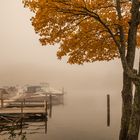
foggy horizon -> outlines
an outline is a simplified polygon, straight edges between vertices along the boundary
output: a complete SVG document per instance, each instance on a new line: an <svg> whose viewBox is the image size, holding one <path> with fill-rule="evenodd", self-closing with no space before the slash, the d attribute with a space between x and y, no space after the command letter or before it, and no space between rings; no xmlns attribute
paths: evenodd
<svg viewBox="0 0 140 140"><path fill-rule="evenodd" d="M118 140L121 121L121 112L122 102L121 95L123 80L123 71L120 59L116 58L110 61L98 61L91 63L84 63L84 65L76 65L78 64L71 65L67 63L67 58L65 57L60 60L58 60L56 55L59 45L52 45L42 46L39 41L39 36L35 32L30 20L33 14L29 9L25 8L21 0L4 0L0 2L0 45L0 87L5 86L14 86L19 85L15 91L8 94L6 90L1 88L1 109L6 109L7 105L13 103L13 108L17 111L17 105L20 109L20 120L18 119L13 121L10 130L12 130L13 124L19 124L20 128L30 140L36 140L40 139L45 140L94 140ZM38 122L39 125L43 127L40 129L35 129L42 133L30 133L30 131L37 123L37 121L33 122L30 122L28 127L22 128L22 123L26 125L26 123L23 123L25 115L24 108L30 107L30 114L33 108L38 108L37 117L31 116L31 120L39 117L38 113L42 109L45 114L45 123ZM48 86L39 89L35 86L27 86L30 85L37 85L41 83L47 83L57 91L63 88L65 92L57 93L53 93ZM138 67L138 57L140 52L136 51L136 58L135 67ZM6 133L1 131L0 139L4 137L3 133L5 133L6 138L11 133ZM48 132L43 134L44 125ZM62 101L61 105L56 102L58 99ZM7 121L10 123L12 119L11 118ZM56 104L53 107L53 100ZM10 112L12 107L7 110ZM25 85L25 88L19 87ZM109 122L107 126L107 118ZM3 105L5 101L6 106ZM15 103L19 100L18 104ZM48 90L42 90L43 88ZM8 98L9 102L6 101ZM37 107L42 107L41 109Z"/></svg>
<svg viewBox="0 0 140 140"><path fill-rule="evenodd" d="M118 59L107 62L95 62L87 64L87 63L81 66L77 65L73 65L67 64L66 60L62 59L61 61L57 59L56 52L58 46L41 46L38 39L40 38L36 35L30 21L32 14L29 10L24 8L22 2L16 0L10 1L6 0L1 2L0 9L1 19L0 34L1 38L0 45L0 58L1 56L0 63L1 67L0 74L0 85L13 85L20 84L18 85L29 84L36 84L42 82L47 82L54 86L59 87L64 87L67 89L83 89L96 90L101 87L107 90L121 88L122 82L122 71L120 63Z"/></svg>

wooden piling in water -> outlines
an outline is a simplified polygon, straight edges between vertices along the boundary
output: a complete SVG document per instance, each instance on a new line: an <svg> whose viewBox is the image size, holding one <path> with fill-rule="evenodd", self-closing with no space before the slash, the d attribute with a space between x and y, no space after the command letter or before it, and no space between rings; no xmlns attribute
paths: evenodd
<svg viewBox="0 0 140 140"><path fill-rule="evenodd" d="M24 118L23 110L25 102L25 100L21 101L21 114L20 127L20 132L22 135L23 127L23 116Z"/></svg>
<svg viewBox="0 0 140 140"><path fill-rule="evenodd" d="M23 100L21 103L21 118L23 118Z"/></svg>
<svg viewBox="0 0 140 140"><path fill-rule="evenodd" d="M48 108L47 104L47 100L43 102L46 104L44 104L45 112L45 116L47 116L47 108Z"/></svg>
<svg viewBox="0 0 140 140"><path fill-rule="evenodd" d="M1 108L5 107L4 106L4 101L5 100L1 99Z"/></svg>
<svg viewBox="0 0 140 140"><path fill-rule="evenodd" d="M4 106L4 101L3 96L3 92L1 92L1 108L5 107Z"/></svg>
<svg viewBox="0 0 140 140"><path fill-rule="evenodd" d="M49 112L49 116L51 119L52 115L52 95L50 93L50 99Z"/></svg>
<svg viewBox="0 0 140 140"><path fill-rule="evenodd" d="M52 106L52 95L50 94L49 98L50 96L50 106Z"/></svg>
<svg viewBox="0 0 140 140"><path fill-rule="evenodd" d="M110 96L111 95L107 94L107 125L109 128L110 124Z"/></svg>
<svg viewBox="0 0 140 140"><path fill-rule="evenodd" d="M47 118L44 119L45 123L45 134L47 134Z"/></svg>
<svg viewBox="0 0 140 140"><path fill-rule="evenodd" d="M25 107L26 100L25 102L25 97L23 100L23 101Z"/></svg>

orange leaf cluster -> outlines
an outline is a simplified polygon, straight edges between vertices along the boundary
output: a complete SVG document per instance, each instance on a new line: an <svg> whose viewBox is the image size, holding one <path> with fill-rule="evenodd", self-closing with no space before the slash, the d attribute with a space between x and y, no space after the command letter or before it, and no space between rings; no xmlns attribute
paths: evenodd
<svg viewBox="0 0 140 140"><path fill-rule="evenodd" d="M123 29L125 34L124 43L127 44L128 29L129 25L129 20L131 15L130 11L131 3L127 0L121 0L121 13L122 17L120 19L116 10L116 5L114 0L23 0L24 5L36 14L32 19L32 25L34 26L35 30L40 36L40 41L42 45L52 44L59 43L60 45L59 49L57 53L58 58L60 59L64 56L68 56L68 62L72 64L76 63L78 64L82 64L85 62L89 62L107 60L107 61L120 56L114 39L120 44L120 36L119 29L120 25ZM138 42L140 42L140 35L138 35Z"/></svg>

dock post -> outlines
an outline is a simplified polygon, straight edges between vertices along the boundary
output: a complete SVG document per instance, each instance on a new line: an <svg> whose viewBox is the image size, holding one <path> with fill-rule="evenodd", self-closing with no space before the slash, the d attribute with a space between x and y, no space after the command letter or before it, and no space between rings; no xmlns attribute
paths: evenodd
<svg viewBox="0 0 140 140"><path fill-rule="evenodd" d="M52 95L50 94L49 98L50 96L50 106L52 106Z"/></svg>
<svg viewBox="0 0 140 140"><path fill-rule="evenodd" d="M23 118L23 101L21 101L21 118Z"/></svg>
<svg viewBox="0 0 140 140"><path fill-rule="evenodd" d="M24 97L23 102L24 102L24 106L25 106L25 102L26 102Z"/></svg>
<svg viewBox="0 0 140 140"><path fill-rule="evenodd" d="M111 95L107 94L107 125L109 128L110 124L110 96Z"/></svg>
<svg viewBox="0 0 140 140"><path fill-rule="evenodd" d="M5 107L4 106L4 102L3 95L3 91L1 91L1 108Z"/></svg>
<svg viewBox="0 0 140 140"><path fill-rule="evenodd" d="M4 106L4 101L5 100L1 99L1 108L5 107Z"/></svg>
<svg viewBox="0 0 140 140"><path fill-rule="evenodd" d="M49 112L49 116L51 119L52 115L52 95L50 93L50 99Z"/></svg>
<svg viewBox="0 0 140 140"><path fill-rule="evenodd" d="M47 118L45 118L45 134L47 134Z"/></svg>
<svg viewBox="0 0 140 140"><path fill-rule="evenodd" d="M24 105L23 106L24 102L25 101L21 101L21 115L20 128L21 129L20 132L22 135L23 125L23 117L24 117L23 113L23 109Z"/></svg>
<svg viewBox="0 0 140 140"><path fill-rule="evenodd" d="M48 108L47 101L46 99L44 102L45 115L44 117L45 127L45 134L47 134L47 113L48 115L47 110Z"/></svg>
<svg viewBox="0 0 140 140"><path fill-rule="evenodd" d="M47 134L47 99L45 102L45 120L44 118L45 122L45 134Z"/></svg>
<svg viewBox="0 0 140 140"><path fill-rule="evenodd" d="M47 99L45 102L45 117L47 117Z"/></svg>

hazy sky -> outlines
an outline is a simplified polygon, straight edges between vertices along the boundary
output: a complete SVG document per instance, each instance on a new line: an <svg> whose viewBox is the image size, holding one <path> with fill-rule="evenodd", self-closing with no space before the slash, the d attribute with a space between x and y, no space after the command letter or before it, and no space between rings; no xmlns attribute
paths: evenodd
<svg viewBox="0 0 140 140"><path fill-rule="evenodd" d="M114 90L121 87L122 82L121 73L121 66L119 61L103 62L98 62L90 64L86 64L83 66L74 65L70 65L63 61L57 60L55 53L56 53L57 46L50 46L42 47L38 40L38 36L34 32L34 30L30 22L31 12L23 7L22 0L1 0L0 3L0 63L0 85L30 84L33 83L48 82L52 85L58 87L63 87L63 86L67 89L83 89L81 90L89 89L94 90L99 89Z"/></svg>

